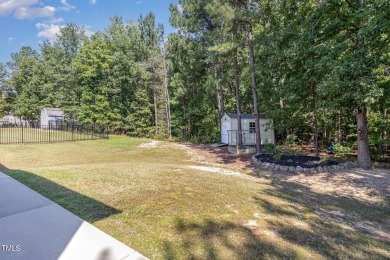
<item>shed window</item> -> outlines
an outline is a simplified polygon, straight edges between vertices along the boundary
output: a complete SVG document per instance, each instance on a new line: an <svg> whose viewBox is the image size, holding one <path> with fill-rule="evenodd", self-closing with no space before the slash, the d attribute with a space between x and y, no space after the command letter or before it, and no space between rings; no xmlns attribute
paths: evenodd
<svg viewBox="0 0 390 260"><path fill-rule="evenodd" d="M249 133L255 133L255 122L249 122Z"/></svg>

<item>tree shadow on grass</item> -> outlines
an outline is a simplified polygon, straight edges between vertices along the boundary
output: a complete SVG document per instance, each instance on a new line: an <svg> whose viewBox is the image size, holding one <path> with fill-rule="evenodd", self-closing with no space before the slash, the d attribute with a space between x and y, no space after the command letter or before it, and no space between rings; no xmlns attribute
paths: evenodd
<svg viewBox="0 0 390 260"><path fill-rule="evenodd" d="M390 205L370 203L347 197L318 193L302 185L276 179L272 181L271 188L264 191L264 195L255 196L254 199L269 217L267 221L273 229L285 241L308 248L327 258L372 259L388 259L390 250L390 238L386 235L390 234Z"/></svg>
<svg viewBox="0 0 390 260"><path fill-rule="evenodd" d="M298 253L261 239L249 229L235 223L228 221L205 220L199 222L186 220L179 218L175 224L176 231L182 238L179 244L168 241L164 241L163 245L164 247L164 259L262 259L266 258L273 259L293 259L298 258Z"/></svg>
<svg viewBox="0 0 390 260"><path fill-rule="evenodd" d="M49 199L78 216L87 222L92 223L104 219L113 215L121 213L122 212L101 202L60 185L33 173L21 170L11 170L0 164L0 171L6 174Z"/></svg>
<svg viewBox="0 0 390 260"><path fill-rule="evenodd" d="M213 155L218 163L227 164L239 164L244 166L247 168L253 169L257 166L256 165L252 159L253 154L247 154L235 155L229 152L228 150L228 146L218 147L212 147L211 145L199 144L188 144L187 146L191 148L195 148L199 150L205 151Z"/></svg>

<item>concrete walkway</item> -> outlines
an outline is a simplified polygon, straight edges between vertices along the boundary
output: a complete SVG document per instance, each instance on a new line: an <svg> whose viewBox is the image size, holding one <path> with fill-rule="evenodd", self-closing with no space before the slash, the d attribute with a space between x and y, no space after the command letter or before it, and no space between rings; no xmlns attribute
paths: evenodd
<svg viewBox="0 0 390 260"><path fill-rule="evenodd" d="M132 249L73 214L46 198L22 184L0 172L0 259L4 260L13 259L27 259L31 260L40 259L48 260L55 259L95 259L99 260L120 259L148 259L143 256Z"/></svg>

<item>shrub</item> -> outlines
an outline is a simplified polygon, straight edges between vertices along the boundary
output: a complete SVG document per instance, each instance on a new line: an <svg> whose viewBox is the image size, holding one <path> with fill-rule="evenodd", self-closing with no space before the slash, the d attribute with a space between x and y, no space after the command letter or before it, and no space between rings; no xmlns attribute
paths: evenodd
<svg viewBox="0 0 390 260"><path fill-rule="evenodd" d="M263 152L273 154L274 152L274 144L270 143L265 143L267 144L262 145Z"/></svg>
<svg viewBox="0 0 390 260"><path fill-rule="evenodd" d="M334 146L334 150L336 154L351 153L352 151L352 149L351 148L347 146L343 146L342 144L338 143L337 142Z"/></svg>

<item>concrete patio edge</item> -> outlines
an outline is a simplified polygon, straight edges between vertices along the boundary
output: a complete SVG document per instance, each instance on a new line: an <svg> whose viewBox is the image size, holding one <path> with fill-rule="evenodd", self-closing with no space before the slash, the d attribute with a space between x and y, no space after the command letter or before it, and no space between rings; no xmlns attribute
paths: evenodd
<svg viewBox="0 0 390 260"><path fill-rule="evenodd" d="M107 259L147 259L146 257L127 246L65 209L19 182L0 171L0 259L14 260L25 259Z"/></svg>

